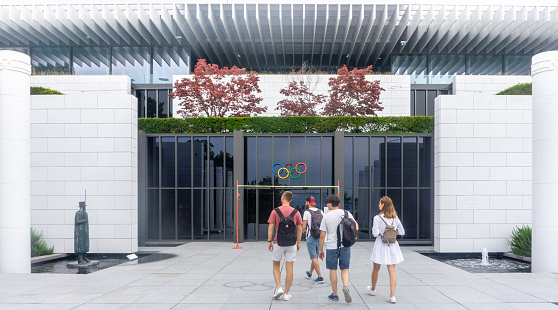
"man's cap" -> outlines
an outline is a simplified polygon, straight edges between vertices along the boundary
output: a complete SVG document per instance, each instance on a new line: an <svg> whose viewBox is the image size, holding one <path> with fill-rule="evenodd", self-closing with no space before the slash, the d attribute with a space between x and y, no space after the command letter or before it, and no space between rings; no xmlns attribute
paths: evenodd
<svg viewBox="0 0 558 310"><path fill-rule="evenodd" d="M79 203L79 207L85 207L86 206L85 201L80 201Z"/></svg>
<svg viewBox="0 0 558 310"><path fill-rule="evenodd" d="M306 201L310 203L309 204L312 206L315 206L316 205L315 200L316 199L312 196L310 196L306 198Z"/></svg>

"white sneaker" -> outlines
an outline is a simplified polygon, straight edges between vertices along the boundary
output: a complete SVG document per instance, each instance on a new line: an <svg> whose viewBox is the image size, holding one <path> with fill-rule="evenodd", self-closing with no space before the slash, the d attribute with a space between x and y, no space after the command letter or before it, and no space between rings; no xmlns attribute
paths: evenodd
<svg viewBox="0 0 558 310"><path fill-rule="evenodd" d="M281 288L276 288L274 293L273 298L278 299L284 294L284 292L282 288L280 287Z"/></svg>
<svg viewBox="0 0 558 310"><path fill-rule="evenodd" d="M283 296L283 300L285 301L289 301L290 300L292 296L289 294L284 294Z"/></svg>
<svg viewBox="0 0 558 310"><path fill-rule="evenodd" d="M372 290L372 286L368 286L367 289L368 293L372 296L375 296L376 294L375 290Z"/></svg>
<svg viewBox="0 0 558 310"><path fill-rule="evenodd" d="M395 304L396 303L396 299L394 295L393 297L389 297L388 300L390 303Z"/></svg>

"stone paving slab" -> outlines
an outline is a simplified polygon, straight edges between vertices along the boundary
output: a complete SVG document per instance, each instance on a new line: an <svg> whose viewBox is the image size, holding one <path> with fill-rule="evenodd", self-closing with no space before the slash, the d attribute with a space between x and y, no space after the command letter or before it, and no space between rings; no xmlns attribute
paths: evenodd
<svg viewBox="0 0 558 310"><path fill-rule="evenodd" d="M429 247L402 247L405 261L396 267L398 282L396 294L398 304L387 303L389 292L389 277L385 266L380 272L376 296L369 296L366 291L366 286L370 285L372 265L370 258L373 242L358 242L352 249L350 289L353 300L352 304L346 304L341 293L341 280L338 274L340 302L329 301L327 297L331 292L329 281L329 271L325 270L325 262L320 262L326 284L318 284L306 279L304 273L309 267L309 259L305 244L300 247L294 267L294 281L291 290L292 300L272 300L274 285L271 256L265 242L245 242L242 250L232 250L233 244L226 242L192 242L172 248L157 248L161 253L170 254L168 259L149 263L126 263L85 275L69 274L0 274L0 309L100 309L104 310L119 309L240 309L244 310L257 309L426 309L430 310L491 309L501 310L532 309L539 310L558 309L558 274L531 274L507 273L489 274L469 273L419 254L414 250L429 250Z"/></svg>

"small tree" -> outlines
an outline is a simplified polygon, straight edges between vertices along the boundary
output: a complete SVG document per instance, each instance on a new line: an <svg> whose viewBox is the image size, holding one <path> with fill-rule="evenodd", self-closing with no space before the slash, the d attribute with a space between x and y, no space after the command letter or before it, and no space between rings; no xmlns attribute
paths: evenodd
<svg viewBox="0 0 558 310"><path fill-rule="evenodd" d="M319 104L323 104L325 100L325 96L320 94L315 94L309 89L307 84L303 81L291 81L287 87L280 90L280 93L289 99L284 99L278 102L278 106L275 110L281 110L281 116L312 116L317 115L316 106Z"/></svg>
<svg viewBox="0 0 558 310"><path fill-rule="evenodd" d="M183 118L190 117L204 117L255 116L267 110L267 107L260 107L259 105L263 99L262 97L257 97L254 92L260 93L261 91L258 85L259 79L258 75L254 73L245 74L246 70L245 68L240 69L235 66L229 69L228 67L219 68L217 64L207 64L205 59L199 59L194 70L194 76L190 78L185 78L175 83L175 91L169 95L180 100L179 104L181 108L178 112Z"/></svg>
<svg viewBox="0 0 558 310"><path fill-rule="evenodd" d="M330 88L329 93L329 102L325 105L323 114L329 116L363 116L368 115L375 116L377 111L383 110L379 101L380 92L385 90L379 86L380 81L368 81L365 76L372 71L372 66L362 69L355 68L350 72L345 64L343 67L338 70L338 76L330 79L328 84Z"/></svg>

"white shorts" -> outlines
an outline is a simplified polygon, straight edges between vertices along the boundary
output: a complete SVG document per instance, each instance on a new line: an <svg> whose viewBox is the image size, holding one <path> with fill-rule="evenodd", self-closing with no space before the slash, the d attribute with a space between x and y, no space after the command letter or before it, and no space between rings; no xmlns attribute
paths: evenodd
<svg viewBox="0 0 558 310"><path fill-rule="evenodd" d="M296 260L296 256L297 250L296 244L292 246L279 246L275 243L273 246L272 259L275 261L279 261L279 262L283 259L283 255L285 257L285 261L288 262L293 262Z"/></svg>

